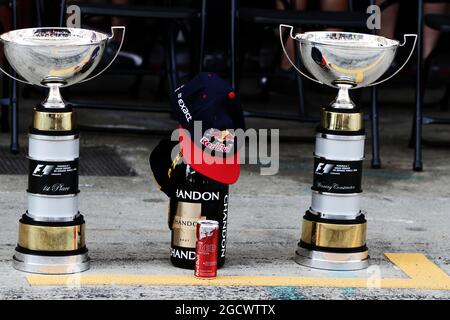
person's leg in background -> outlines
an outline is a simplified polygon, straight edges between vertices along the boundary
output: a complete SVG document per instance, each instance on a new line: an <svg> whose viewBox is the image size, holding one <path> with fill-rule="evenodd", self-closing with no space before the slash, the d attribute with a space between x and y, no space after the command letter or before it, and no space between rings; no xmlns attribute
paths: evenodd
<svg viewBox="0 0 450 320"><path fill-rule="evenodd" d="M285 44L286 50L288 54L292 61L294 61L294 41L289 37L286 42ZM286 71L292 68L291 64L286 56L283 53L280 64L280 69ZM300 11L302 11L306 9L307 1L305 0L293 0L296 1L296 9ZM285 8L282 1L281 0L277 0L276 2L276 6L277 10L290 10L290 8Z"/></svg>
<svg viewBox="0 0 450 320"><path fill-rule="evenodd" d="M348 2L347 0L321 0L320 3L320 5L324 11L342 11L347 10Z"/></svg>
<svg viewBox="0 0 450 320"><path fill-rule="evenodd" d="M321 9L324 11L343 11L347 10L348 6L348 0L321 0ZM292 61L294 60L294 41L289 38L286 43L286 49L288 54ZM288 70L291 68L291 64L285 55L283 55L280 64L280 68L283 70ZM307 5L307 0L296 0L296 9L300 11L305 10ZM284 8L282 1L277 0L276 5L277 10L284 10L290 8ZM326 30L332 30L331 28Z"/></svg>
<svg viewBox="0 0 450 320"><path fill-rule="evenodd" d="M393 4L382 11L381 18L381 29L379 35L392 39L396 38L395 37L395 31L397 20L398 13L399 9L399 4ZM428 57L435 47L439 39L440 32L429 27L425 25L424 27L423 46L423 58L424 60ZM448 4L444 3L425 3L424 8L424 14L445 14L448 10ZM376 2L379 5L385 1L380 0Z"/></svg>
<svg viewBox="0 0 450 320"><path fill-rule="evenodd" d="M67 0L67 5L80 3L81 2L88 2L93 4L106 3L110 2L111 4L118 5L128 5L130 4L130 0L91 0L87 1L79 0L69 0L68 2ZM121 17L112 17L111 20L111 25L114 26L123 26L127 25L128 19Z"/></svg>
<svg viewBox="0 0 450 320"><path fill-rule="evenodd" d="M321 9L325 11L343 11L347 10L348 6L348 1L346 0L321 0Z"/></svg>
<svg viewBox="0 0 450 320"><path fill-rule="evenodd" d="M382 11L381 16L381 28L378 33L379 35L390 39L394 39L395 37L395 31L397 20L399 8L399 4L392 4ZM385 0L377 0L377 5L381 5L384 1Z"/></svg>
<svg viewBox="0 0 450 320"><path fill-rule="evenodd" d="M1 28L2 32L6 32L10 30L11 28L11 15L8 3L0 4L0 20ZM3 65L3 50L1 50L0 53L0 65Z"/></svg>
<svg viewBox="0 0 450 320"><path fill-rule="evenodd" d="M424 28L423 56L424 61L427 58L436 46L440 36L440 32L429 27L425 25ZM425 3L424 8L424 15L431 14L444 14L448 12L448 3Z"/></svg>
<svg viewBox="0 0 450 320"><path fill-rule="evenodd" d="M321 0L321 10L326 11L334 12L339 11L346 11L348 8L348 1L346 0ZM341 29L335 28L327 28L324 30L331 31L338 31Z"/></svg>
<svg viewBox="0 0 450 320"><path fill-rule="evenodd" d="M128 20L126 18L118 17L112 17L111 22L113 27L114 26L123 26L127 25ZM127 0L111 0L111 3L115 5L129 5L131 1Z"/></svg>

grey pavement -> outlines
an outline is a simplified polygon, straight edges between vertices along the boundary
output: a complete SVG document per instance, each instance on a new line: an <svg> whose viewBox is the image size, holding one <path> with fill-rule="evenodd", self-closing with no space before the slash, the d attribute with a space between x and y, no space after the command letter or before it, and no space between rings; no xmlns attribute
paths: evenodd
<svg viewBox="0 0 450 320"><path fill-rule="evenodd" d="M412 172L412 150L407 147L413 105L403 106L395 102L385 102L381 111L382 170L370 169L370 140L366 146L366 155L362 207L367 212L368 226L367 240L372 264L380 267L382 277L406 278L405 274L395 267L382 254L386 252L418 252L423 254L450 275L450 187L450 127L426 127L425 140L441 141L444 146L426 145L424 151L424 172ZM226 266L218 272L222 275L286 275L312 277L368 277L367 271L347 272L335 272L315 270L297 265L293 259L295 248L300 235L301 217L310 204L310 195L313 143L297 141L295 137L312 137L315 125L253 119L248 119L248 127L280 128L282 137L290 137L289 141L283 138L280 148L280 172L273 176L260 176L258 165L244 165L239 183L230 187L229 227ZM80 176L80 210L85 216L87 227L87 243L92 261L90 274L192 274L191 271L172 267L169 260L170 233L167 224L167 197L158 191L150 175L148 157L159 138L154 136L83 132L81 138L81 162L83 158L83 147L105 145L113 147L138 174L133 177L108 177ZM18 219L26 210L26 194L27 177L23 175L0 175L0 298L7 299L268 299L450 299L450 291L405 289L368 289L301 287L227 287L163 286L85 286L34 287L28 284L24 274L11 268L11 259L17 239ZM110 125L126 123L133 126L169 130L176 124L168 115L140 114L113 112L83 111L79 115L79 124L101 123ZM22 103L21 144L27 145L25 130L31 108L39 99L35 97ZM0 134L0 145L8 145L8 134ZM283 102L281 109L295 108L292 103ZM270 109L279 109L275 101L264 106ZM332 97L324 94L318 101L330 101ZM405 100L412 96L410 92L404 92Z"/></svg>

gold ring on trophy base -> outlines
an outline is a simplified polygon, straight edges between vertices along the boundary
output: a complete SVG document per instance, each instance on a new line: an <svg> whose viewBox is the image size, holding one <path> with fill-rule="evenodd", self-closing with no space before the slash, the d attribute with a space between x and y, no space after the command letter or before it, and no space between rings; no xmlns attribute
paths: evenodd
<svg viewBox="0 0 450 320"><path fill-rule="evenodd" d="M18 245L29 250L40 251L73 251L85 247L85 227L84 223L80 225L68 226L61 227L41 226L27 224L19 222L19 238Z"/></svg>
<svg viewBox="0 0 450 320"><path fill-rule="evenodd" d="M321 114L321 120L320 127L327 130L334 131L360 131L364 129L363 112L350 113L330 111L322 109Z"/></svg>
<svg viewBox="0 0 450 320"><path fill-rule="evenodd" d="M57 112L37 111L35 108L33 111L33 123L32 127L37 130L44 131L70 131L75 129L75 123L74 114L72 111L66 112Z"/></svg>
<svg viewBox="0 0 450 320"><path fill-rule="evenodd" d="M303 219L302 234L301 240L307 244L320 247L333 248L358 248L364 246L366 243L366 223L356 224L335 224L312 221Z"/></svg>

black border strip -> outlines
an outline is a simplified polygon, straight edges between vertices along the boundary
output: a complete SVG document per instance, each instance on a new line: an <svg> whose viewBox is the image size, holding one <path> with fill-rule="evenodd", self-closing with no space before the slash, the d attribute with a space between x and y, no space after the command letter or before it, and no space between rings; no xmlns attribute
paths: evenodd
<svg viewBox="0 0 450 320"><path fill-rule="evenodd" d="M362 109L359 107L354 108L350 109L342 108L335 108L331 106L325 106L327 107L323 107L323 110L328 112L339 113L344 113L348 114L353 113L362 113Z"/></svg>
<svg viewBox="0 0 450 320"><path fill-rule="evenodd" d="M85 221L83 215L79 214L74 220L70 221L38 221L31 218L25 214L24 213L19 221L20 223L25 224L37 226L58 227L67 227L80 225L85 224Z"/></svg>
<svg viewBox="0 0 450 320"><path fill-rule="evenodd" d="M360 214L356 219L350 220L329 219L322 218L314 214L310 211L308 209L303 217L304 220L315 222L331 224L349 225L354 224L363 224L367 222L365 218L364 214Z"/></svg>
<svg viewBox="0 0 450 320"><path fill-rule="evenodd" d="M325 161L338 162L335 164L339 164L349 162L359 162L363 163L364 162L364 158L360 160L336 160L328 158L314 154L314 158Z"/></svg>
<svg viewBox="0 0 450 320"><path fill-rule="evenodd" d="M316 128L316 132L318 133L334 135L348 136L352 136L365 135L365 129L364 129L357 131L347 131L335 130L331 130L325 129L319 125Z"/></svg>
<svg viewBox="0 0 450 320"><path fill-rule="evenodd" d="M368 249L366 245L360 247L350 248L344 248L326 247L322 247L314 245L309 244L305 242L302 239L298 244L300 247L309 250L326 252L333 253L357 253L366 251Z"/></svg>
<svg viewBox="0 0 450 320"><path fill-rule="evenodd" d="M29 128L29 132L30 134L46 136L65 136L74 135L77 136L73 139L77 139L79 135L79 130L77 129L66 131L45 131L36 129L31 126Z"/></svg>
<svg viewBox="0 0 450 320"><path fill-rule="evenodd" d="M361 187L360 191L345 192L336 192L324 191L320 189L316 189L313 185L311 188L311 190L318 192L324 192L335 195L343 195L354 194L358 194L363 192L362 188Z"/></svg>
<svg viewBox="0 0 450 320"><path fill-rule="evenodd" d="M63 108L47 108L42 105L43 104L38 104L35 108L36 111L39 112L43 112L56 113L54 112L61 113L66 113L74 111L72 105L68 104Z"/></svg>
<svg viewBox="0 0 450 320"><path fill-rule="evenodd" d="M70 256L84 254L88 252L88 250L86 246L77 250L65 251L40 251L32 250L22 247L18 244L15 249L18 252L24 254L34 255L41 256Z"/></svg>

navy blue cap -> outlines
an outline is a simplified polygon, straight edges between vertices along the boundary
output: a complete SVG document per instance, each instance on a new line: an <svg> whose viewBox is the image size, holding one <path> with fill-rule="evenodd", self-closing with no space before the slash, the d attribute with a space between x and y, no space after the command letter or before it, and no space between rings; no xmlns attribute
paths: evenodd
<svg viewBox="0 0 450 320"><path fill-rule="evenodd" d="M172 107L181 126L189 131L193 130L193 125L194 121L202 121L203 128L214 128L222 130L229 129L245 128L245 124L240 103L238 98L229 84L222 79L217 74L210 72L202 72L186 84L176 89L172 96Z"/></svg>
<svg viewBox="0 0 450 320"><path fill-rule="evenodd" d="M228 184L233 183L238 179L240 170L239 157L236 146L236 139L232 131L238 129L246 129L241 105L236 93L232 89L230 85L216 74L211 72L202 72L184 85L175 90L171 97L172 108L181 127L189 132L189 136L184 134L183 130L180 131L180 140L184 160L197 171L211 179ZM234 157L235 161L224 161L218 164L207 161L207 163L197 163L193 161L195 154L202 152L205 159ZM201 139L194 140L194 121L201 121L203 130Z"/></svg>

